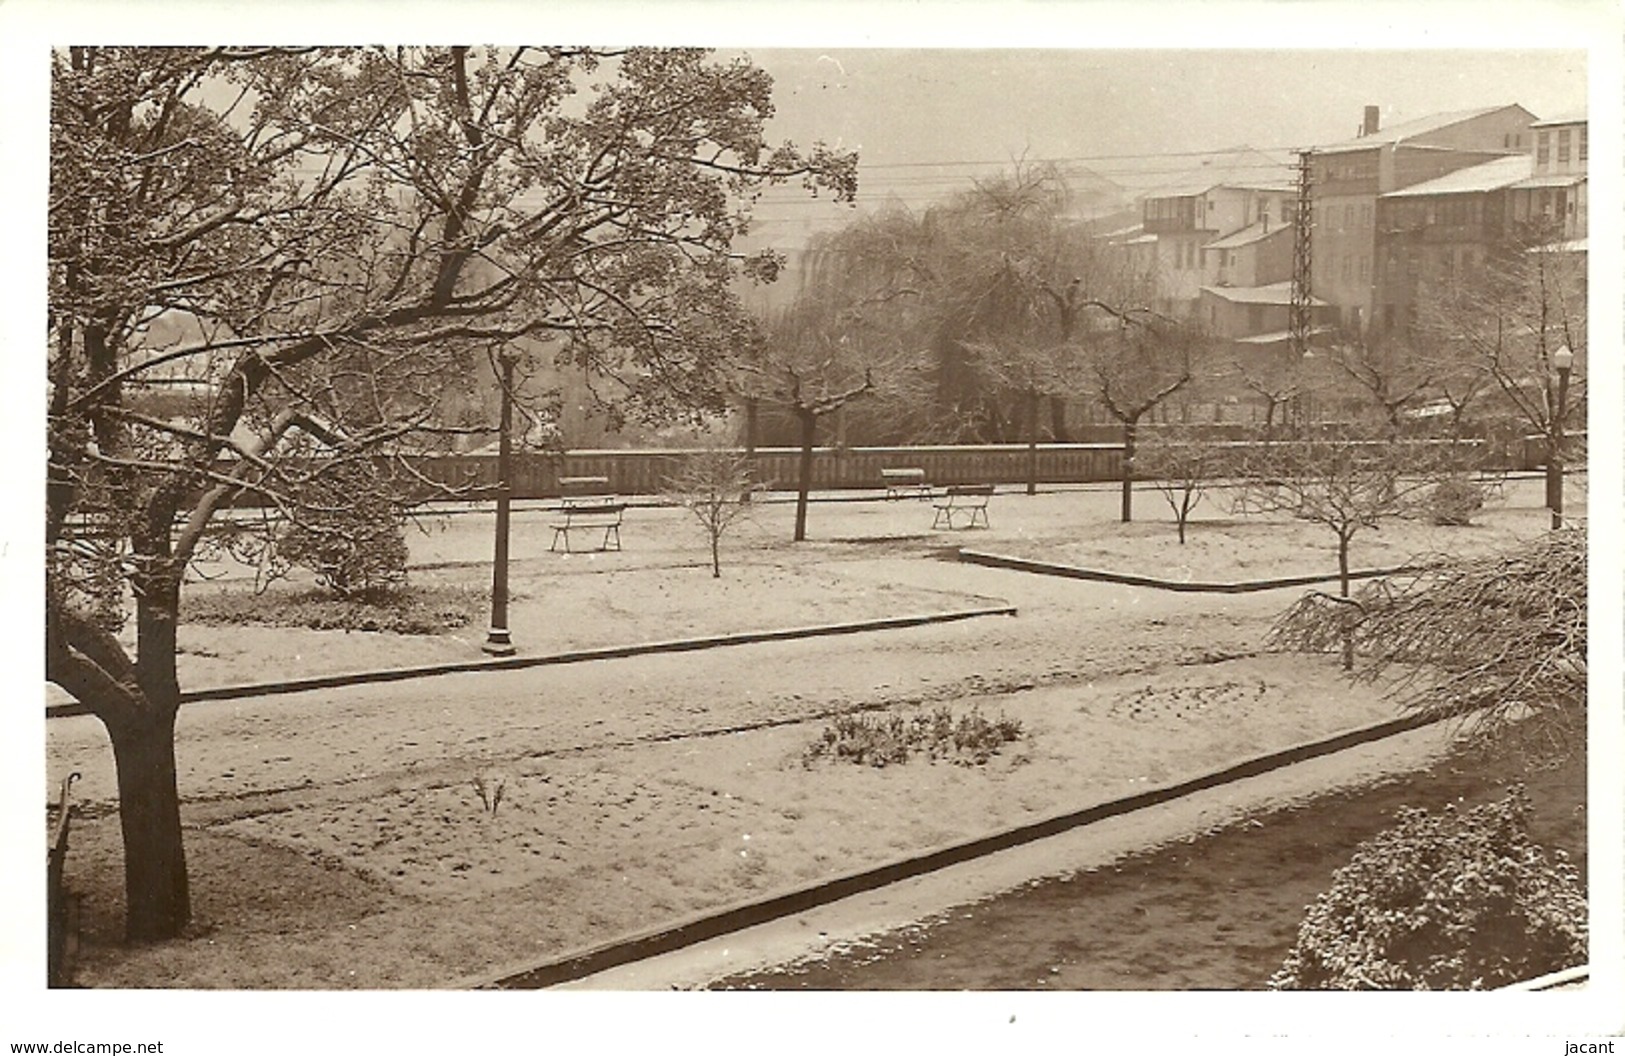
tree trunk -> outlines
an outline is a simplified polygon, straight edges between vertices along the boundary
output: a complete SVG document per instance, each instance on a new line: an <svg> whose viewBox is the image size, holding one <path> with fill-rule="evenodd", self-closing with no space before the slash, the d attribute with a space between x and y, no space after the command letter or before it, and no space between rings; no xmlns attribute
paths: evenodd
<svg viewBox="0 0 1625 1056"><path fill-rule="evenodd" d="M137 549L159 554L150 559L150 573L138 579L136 614L137 630L136 678L146 705L106 723L114 751L124 846L127 906L126 938L133 943L176 938L190 920L189 888L180 821L174 747L174 724L180 696L176 665L181 566L171 556L166 535L157 528L148 544Z"/></svg>
<svg viewBox="0 0 1625 1056"><path fill-rule="evenodd" d="M720 535L714 529L711 534L711 551L713 570L713 578L720 578Z"/></svg>
<svg viewBox="0 0 1625 1056"><path fill-rule="evenodd" d="M114 750L124 851L127 906L126 937L132 944L176 938L190 921L189 886L180 821L174 747L174 707L157 706L150 718L128 723L109 724L108 731Z"/></svg>
<svg viewBox="0 0 1625 1056"><path fill-rule="evenodd" d="M1059 396L1051 396L1049 400L1052 438L1056 443L1065 443L1070 441L1066 418L1066 400Z"/></svg>
<svg viewBox="0 0 1625 1056"><path fill-rule="evenodd" d="M1039 411L1039 394L1033 390L1029 390L1026 397L1027 403L1028 438L1027 493L1030 497L1036 493L1038 467Z"/></svg>
<svg viewBox="0 0 1625 1056"><path fill-rule="evenodd" d="M758 439L759 422L758 417L758 399L754 397L747 397L745 403L744 442L746 469L750 479L754 484L757 479L757 471L755 455ZM742 502L750 503L752 495L753 488L747 488L743 493Z"/></svg>
<svg viewBox="0 0 1625 1056"><path fill-rule="evenodd" d="M1122 489L1121 500L1121 522L1130 523L1132 519L1132 486L1134 474L1134 462L1137 434L1137 417L1123 421Z"/></svg>
<svg viewBox="0 0 1625 1056"><path fill-rule="evenodd" d="M793 541L805 541L807 511L813 471L813 450L816 437L817 416L809 409L797 408L796 414L800 423L800 448L797 501Z"/></svg>
<svg viewBox="0 0 1625 1056"><path fill-rule="evenodd" d="M1562 485L1562 464L1555 437L1549 436L1547 440L1547 455L1545 469L1545 507L1552 512L1560 509L1560 493Z"/></svg>
<svg viewBox="0 0 1625 1056"><path fill-rule="evenodd" d="M1342 631L1342 662L1344 671L1352 671L1354 664L1354 651L1352 627L1349 621L1351 606L1343 604ZM1338 551L1340 594L1345 599L1350 597L1349 553L1350 538L1340 534Z"/></svg>

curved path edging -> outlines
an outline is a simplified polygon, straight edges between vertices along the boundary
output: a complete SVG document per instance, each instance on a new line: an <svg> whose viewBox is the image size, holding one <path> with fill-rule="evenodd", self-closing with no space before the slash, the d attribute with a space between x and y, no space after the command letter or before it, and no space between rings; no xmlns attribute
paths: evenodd
<svg viewBox="0 0 1625 1056"><path fill-rule="evenodd" d="M1226 784L1444 721L1449 715L1416 713L1251 757L1207 773L973 839L947 845L813 885L711 911L544 960L450 983L449 989L542 989L679 949L921 875Z"/></svg>
<svg viewBox="0 0 1625 1056"><path fill-rule="evenodd" d="M905 628L990 616L1015 616L1018 610L1012 604L765 631L755 631L618 646L596 647L538 656L515 656L299 678L265 683L207 688L181 693L181 704L295 693L317 689L399 681L450 674L519 669L663 653L687 652L722 647ZM47 719L89 714L90 709L77 702L46 706Z"/></svg>
<svg viewBox="0 0 1625 1056"><path fill-rule="evenodd" d="M1243 581L1178 581L1063 564L1044 562L1006 555L962 549L957 553L960 562L1061 577L1105 582L1182 592L1203 593L1243 593L1310 585L1339 580L1338 573L1316 574ZM1391 567L1354 570L1349 573L1350 580L1362 579L1420 571L1428 567L1421 565L1403 565Z"/></svg>

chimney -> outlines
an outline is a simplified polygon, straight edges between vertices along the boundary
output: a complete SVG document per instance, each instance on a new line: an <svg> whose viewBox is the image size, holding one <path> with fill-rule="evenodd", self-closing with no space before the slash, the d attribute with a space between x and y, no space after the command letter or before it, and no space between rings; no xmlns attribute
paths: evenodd
<svg viewBox="0 0 1625 1056"><path fill-rule="evenodd" d="M1378 132L1380 124L1379 107L1375 105L1366 105L1364 109L1364 115L1361 136L1368 136Z"/></svg>

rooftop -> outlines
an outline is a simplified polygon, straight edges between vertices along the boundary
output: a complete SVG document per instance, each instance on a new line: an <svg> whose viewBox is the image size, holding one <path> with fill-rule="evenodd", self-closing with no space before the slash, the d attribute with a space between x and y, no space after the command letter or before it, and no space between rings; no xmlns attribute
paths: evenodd
<svg viewBox="0 0 1625 1056"><path fill-rule="evenodd" d="M1256 223L1240 229L1217 240L1204 244L1203 249L1231 249L1249 245L1291 229L1291 224L1284 222L1278 222L1272 225Z"/></svg>
<svg viewBox="0 0 1625 1056"><path fill-rule="evenodd" d="M1146 190L1145 197L1154 198L1198 196L1220 186L1242 189L1259 189L1284 192L1292 191L1293 162L1290 153L1282 151L1263 151L1248 147L1240 147L1213 155L1188 170Z"/></svg>
<svg viewBox="0 0 1625 1056"><path fill-rule="evenodd" d="M1587 174L1583 172L1570 172L1566 173L1551 173L1533 176L1510 185L1515 189L1535 189L1573 186L1587 181Z"/></svg>
<svg viewBox="0 0 1625 1056"><path fill-rule="evenodd" d="M1291 330L1281 330L1232 339L1238 344L1265 345L1284 343L1289 342L1293 337ZM1312 327L1306 336L1312 337L1331 332L1332 327Z"/></svg>
<svg viewBox="0 0 1625 1056"><path fill-rule="evenodd" d="M1521 109L1516 103L1482 108L1441 113L1396 124L1368 135L1329 144L1316 148L1319 153L1331 153L1367 149L1401 143L1412 138L1427 135L1476 118L1510 109Z"/></svg>
<svg viewBox="0 0 1625 1056"><path fill-rule="evenodd" d="M1587 110L1577 110L1562 113L1549 118L1533 122L1531 127L1549 127L1563 125L1583 124L1588 122Z"/></svg>
<svg viewBox="0 0 1625 1056"><path fill-rule="evenodd" d="M1468 167L1382 195L1383 200L1438 195L1480 193L1506 188L1529 178L1533 172L1534 159L1528 154L1516 154Z"/></svg>
<svg viewBox="0 0 1625 1056"><path fill-rule="evenodd" d="M1253 287L1203 286L1201 290L1227 301L1240 304L1281 305L1286 306L1291 304L1292 292L1292 284L1289 280L1276 283ZM1327 302L1311 297L1309 303L1313 306L1325 306Z"/></svg>

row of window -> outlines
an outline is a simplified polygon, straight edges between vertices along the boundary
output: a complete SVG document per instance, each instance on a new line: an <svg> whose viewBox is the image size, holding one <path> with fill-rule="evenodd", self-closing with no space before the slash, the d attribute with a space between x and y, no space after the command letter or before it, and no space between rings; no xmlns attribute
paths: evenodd
<svg viewBox="0 0 1625 1056"><path fill-rule="evenodd" d="M1369 229L1373 226L1374 207L1372 202L1341 204L1321 202L1315 205L1312 219L1315 226L1322 231L1344 231Z"/></svg>
<svg viewBox="0 0 1625 1056"><path fill-rule="evenodd" d="M1320 157L1316 179L1320 183L1331 183L1349 181L1372 181L1378 178L1378 160L1375 151L1360 151L1355 153L1327 155Z"/></svg>
<svg viewBox="0 0 1625 1056"><path fill-rule="evenodd" d="M1588 125L1580 125L1577 129L1561 128L1553 130L1538 130L1536 137L1536 167L1542 170L1551 166L1554 149L1558 166L1568 165L1571 160L1571 150L1576 150L1578 163L1588 162Z"/></svg>
<svg viewBox="0 0 1625 1056"><path fill-rule="evenodd" d="M1394 200L1385 204L1384 209L1390 228L1407 229L1422 226L1465 226L1482 224L1484 218L1483 211L1484 199L1476 195L1453 195L1432 199Z"/></svg>

